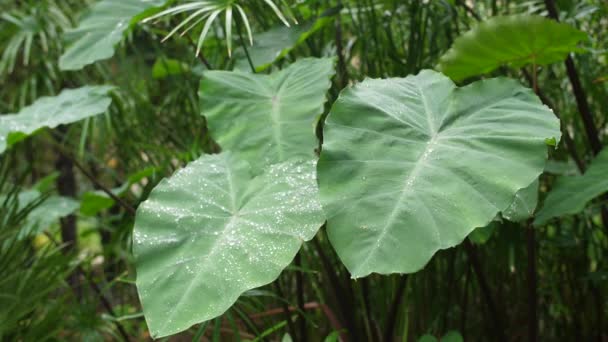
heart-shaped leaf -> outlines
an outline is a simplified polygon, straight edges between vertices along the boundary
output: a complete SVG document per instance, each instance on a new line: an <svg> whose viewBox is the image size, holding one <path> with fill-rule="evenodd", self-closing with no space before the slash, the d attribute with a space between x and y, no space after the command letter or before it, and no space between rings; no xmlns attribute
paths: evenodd
<svg viewBox="0 0 608 342"><path fill-rule="evenodd" d="M149 329L154 337L166 336L186 329L194 324L211 319L224 313L243 292L272 282L293 259L303 242L312 239L324 220L314 175L315 163L289 161L271 166L261 175L253 177L248 163L227 152L221 154L204 156L159 184L138 210L134 231L134 251L137 269L137 285Z"/></svg>
<svg viewBox="0 0 608 342"><path fill-rule="evenodd" d="M559 122L551 111L528 89L509 79L494 79L477 82L457 89L451 80L435 71L423 71L416 76L379 80L370 79L343 91L331 111L325 123L323 148L318 166L318 176L322 203L328 218L328 235L339 256L354 277L362 277L374 272L385 274L414 272L422 268L437 250L458 245L475 227L484 227L499 213L512 204L516 191L531 184L543 170L547 153L546 139L560 138Z"/></svg>
<svg viewBox="0 0 608 342"><path fill-rule="evenodd" d="M605 148L594 160L583 176L563 176L559 178L553 188L549 193L541 209L536 216L534 225L542 225L552 218L581 212L585 207L587 203L596 197L608 191L608 149Z"/></svg>
<svg viewBox="0 0 608 342"><path fill-rule="evenodd" d="M587 38L586 34L569 25L539 16L523 15L496 17L482 22L470 31L457 38L450 50L441 57L438 68L441 72L455 80L461 80L465 78L490 72L504 65L518 68L529 64L544 65L564 60L569 52L576 51L578 43Z"/></svg>
<svg viewBox="0 0 608 342"><path fill-rule="evenodd" d="M106 86L87 86L79 88L63 90L59 95L52 97L42 97L29 106L24 108L17 114L0 115L0 154L8 147L38 130L44 127L54 128L60 125L65 124L73 123L89 117L104 113L108 108L111 103L111 99L107 94L114 87Z"/></svg>
<svg viewBox="0 0 608 342"><path fill-rule="evenodd" d="M314 151L318 144L314 129L315 118L322 113L327 91L331 85L330 79L334 73L333 60L305 58L278 72L268 75L261 75L242 72L216 71L205 72L202 79L199 94L201 101L202 114L206 116L213 136L222 148L229 150L251 163L254 169L262 169L268 165L294 158L309 160L316 158Z"/></svg>
<svg viewBox="0 0 608 342"><path fill-rule="evenodd" d="M114 46L122 40L124 32L128 30L133 21L134 17L149 9L163 5L168 0L101 0L92 7L89 14L81 20L77 28L66 32L66 38L74 41L60 57L59 64L60 70L78 70L97 61L107 59L114 55Z"/></svg>

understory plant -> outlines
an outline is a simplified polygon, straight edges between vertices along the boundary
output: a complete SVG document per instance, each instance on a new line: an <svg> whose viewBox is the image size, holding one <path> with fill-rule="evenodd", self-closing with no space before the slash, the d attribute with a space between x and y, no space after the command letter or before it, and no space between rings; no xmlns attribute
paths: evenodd
<svg viewBox="0 0 608 342"><path fill-rule="evenodd" d="M606 320L605 277L608 155L604 147L606 116L600 103L608 91L597 69L606 65L604 21L593 13L608 13L605 3L570 1L562 13L555 2L381 1L231 1L99 0L80 17L50 2L35 10L16 7L0 17L11 29L0 64L0 75L28 84L21 104L4 100L16 94L3 92L0 122L0 158L28 163L30 179L0 193L0 228L19 227L0 247L0 255L13 256L15 246L36 246L11 271L31 261L32 269L58 269L54 277L42 272L52 286L39 294L45 298L82 298L81 283L86 282L103 310L103 321L90 324L118 339L163 338L179 334L193 339L371 341L460 341L464 338L499 341L566 337L603 339ZM60 310L61 303L41 311L23 309L12 301L11 308L0 313L15 320L0 326L0 337L27 339L26 323ZM100 234L102 267L79 253L83 225ZM50 171L44 160L37 161L34 142L56 155L50 179L40 176ZM4 289L6 282L0 282L0 298L16 298L24 294ZM34 287L37 277L16 274L24 288ZM35 75L17 73L20 53ZM61 30L62 45L48 44L47 37ZM53 55L51 66L38 59L43 51ZM47 21L40 19L39 10L53 10ZM45 79L44 90L30 79ZM143 330L132 323L146 321Z"/></svg>

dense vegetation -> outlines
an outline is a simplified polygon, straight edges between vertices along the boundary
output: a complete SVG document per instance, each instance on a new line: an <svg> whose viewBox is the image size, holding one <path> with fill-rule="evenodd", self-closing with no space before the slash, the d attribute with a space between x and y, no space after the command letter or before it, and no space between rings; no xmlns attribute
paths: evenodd
<svg viewBox="0 0 608 342"><path fill-rule="evenodd" d="M0 161L0 341L109 340L392 341L432 341L607 340L608 336L608 151L608 5L604 0L432 0L428 1L148 0L25 0L0 3L0 114Z"/></svg>

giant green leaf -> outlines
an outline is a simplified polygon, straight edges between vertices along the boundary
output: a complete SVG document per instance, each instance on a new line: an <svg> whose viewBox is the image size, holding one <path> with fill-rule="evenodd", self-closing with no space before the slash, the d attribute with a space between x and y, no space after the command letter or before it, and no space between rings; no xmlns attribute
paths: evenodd
<svg viewBox="0 0 608 342"><path fill-rule="evenodd" d="M438 70L455 80L461 80L465 78L490 72L504 65L518 68L529 64L544 65L564 60L568 53L577 50L577 44L582 40L586 39L586 34L566 24L539 16L523 15L496 17L482 22L470 31L456 39L451 49L441 57Z"/></svg>
<svg viewBox="0 0 608 342"><path fill-rule="evenodd" d="M86 86L80 88L63 90L59 95L52 97L44 97L40 98L31 105L22 109L18 114L0 115L0 154L8 147L27 136L44 127L54 128L60 125L65 124L73 123L89 117L97 115L105 112L111 103L111 99L107 94L114 87L106 86Z"/></svg>
<svg viewBox="0 0 608 342"><path fill-rule="evenodd" d="M512 80L502 78L480 81L458 89L451 80L437 72L426 70L415 76L382 80L369 79L342 92L329 114L324 129L324 143L318 167L318 176L321 198L328 220L328 235L339 256L354 277L362 277L372 273L409 273L421 269L437 250L458 245L475 227L484 227L500 212L510 206L517 191L531 184L543 170L547 153L546 139L560 139L559 122L531 91Z"/></svg>
<svg viewBox="0 0 608 342"><path fill-rule="evenodd" d="M163 5L168 0L101 0L92 7L89 14L81 20L77 28L66 32L66 38L74 41L60 57L59 66L61 70L78 70L97 61L107 59L114 55L114 46L122 40L124 32L135 22L138 15L149 9Z"/></svg>
<svg viewBox="0 0 608 342"><path fill-rule="evenodd" d="M589 201L608 191L608 149L604 149L594 160L583 176L563 176L559 178L553 188L549 193L541 209L536 216L534 225L542 225L552 218L581 212Z"/></svg>
<svg viewBox="0 0 608 342"><path fill-rule="evenodd" d="M314 151L318 144L314 129L315 119L322 113L327 91L331 84L330 79L334 72L332 59L320 59L304 58L278 72L268 75L261 75L235 71L208 71L203 75L199 92L202 114L206 116L213 136L222 148L229 150L250 162L255 169L291 158L312 159L316 156Z"/></svg>
<svg viewBox="0 0 608 342"><path fill-rule="evenodd" d="M249 164L228 152L222 154L203 156L158 185L138 210L134 230L134 252L137 270L137 286L147 322L153 337L161 337L184 330L196 323L214 318L228 309L243 292L272 282L293 259L303 242L313 237L324 220L314 176L314 162L289 161L271 166L258 176L253 176Z"/></svg>

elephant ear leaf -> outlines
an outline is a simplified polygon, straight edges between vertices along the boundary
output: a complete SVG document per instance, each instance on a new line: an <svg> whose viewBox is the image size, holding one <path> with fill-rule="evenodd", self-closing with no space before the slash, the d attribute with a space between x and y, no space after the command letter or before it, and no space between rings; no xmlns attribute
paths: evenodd
<svg viewBox="0 0 608 342"><path fill-rule="evenodd" d="M88 65L98 61L110 58L114 55L114 48L122 39L124 34L142 13L155 7L162 6L168 0L101 0L92 7L90 13L81 20L77 28L66 32L65 37L71 44L59 59L59 66L61 70L79 70Z"/></svg>
<svg viewBox="0 0 608 342"><path fill-rule="evenodd" d="M244 292L274 281L295 256L304 241L311 240L324 221L314 174L315 162L288 161L270 166L262 174L254 176L248 163L227 152L204 156L160 183L138 210L134 230L134 251L137 271L137 287L149 328L155 338L170 335L184 330L197 323L209 320L224 313Z"/></svg>
<svg viewBox="0 0 608 342"><path fill-rule="evenodd" d="M557 22L543 17L530 15L517 15L513 16L495 17L480 23L470 31L457 38L451 48L440 59L438 70L454 80L462 80L468 77L488 73L502 66L507 66L517 68L532 64L541 65L546 65L564 60L569 52L578 51L577 44L587 38L586 34L567 24Z"/></svg>
<svg viewBox="0 0 608 342"><path fill-rule="evenodd" d="M60 125L73 123L89 117L104 113L108 108L111 103L111 99L108 93L114 87L108 86L87 86L75 89L65 89L59 95L52 97L42 97L29 106L22 109L19 113L0 116L0 154L7 148L44 127L54 128Z"/></svg>
<svg viewBox="0 0 608 342"><path fill-rule="evenodd" d="M315 149L318 143L314 130L314 124L318 116L322 114L327 92L331 84L330 80L334 73L334 60L326 58L322 59L306 58L300 60L280 71L269 75L261 75L242 72L220 71L209 71L204 73L201 82L199 94L201 101L202 115L206 116L212 134L223 149L229 150L251 163L253 168L259 170L268 165L294 158L305 160L315 159Z"/></svg>
<svg viewBox="0 0 608 342"><path fill-rule="evenodd" d="M374 272L383 274L415 272L423 267L437 250L455 246L477 227L484 227L500 212L504 211L511 205L517 191L530 185L543 171L547 154L546 139L560 140L559 122L549 108L543 105L533 92L515 81L503 78L480 81L458 89L450 79L439 73L426 70L415 76L382 80L369 79L342 92L328 115L324 130L324 143L317 170L322 204L328 217L327 229L330 241L353 277L362 277Z"/></svg>
<svg viewBox="0 0 608 342"><path fill-rule="evenodd" d="M589 201L608 191L608 149L604 148L594 160L584 175L576 176L563 176L559 178L545 200L543 206L537 214L534 223L536 225L541 225L556 217L575 214L581 212Z"/></svg>

